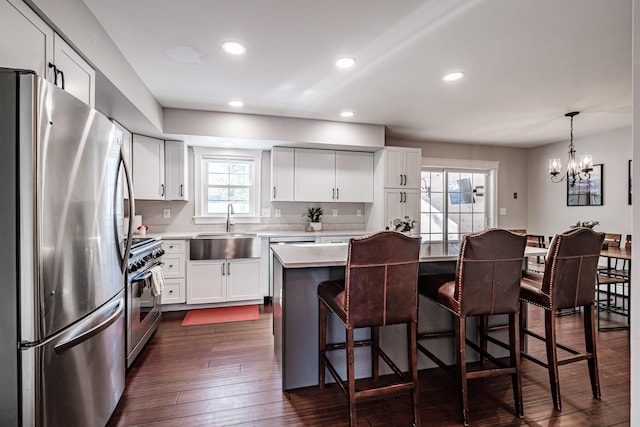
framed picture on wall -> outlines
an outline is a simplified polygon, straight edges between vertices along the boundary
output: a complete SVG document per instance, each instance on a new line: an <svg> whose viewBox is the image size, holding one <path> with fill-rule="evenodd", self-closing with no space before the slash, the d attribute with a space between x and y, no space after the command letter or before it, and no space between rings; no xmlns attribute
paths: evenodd
<svg viewBox="0 0 640 427"><path fill-rule="evenodd" d="M593 171L591 171L589 179L585 180L577 180L572 186L567 179L567 206L603 206L603 164L597 164L593 166Z"/></svg>

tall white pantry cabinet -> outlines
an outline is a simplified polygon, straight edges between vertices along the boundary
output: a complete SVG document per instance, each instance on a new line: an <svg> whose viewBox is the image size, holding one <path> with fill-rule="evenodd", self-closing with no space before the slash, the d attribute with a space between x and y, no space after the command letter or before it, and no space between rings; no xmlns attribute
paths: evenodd
<svg viewBox="0 0 640 427"><path fill-rule="evenodd" d="M402 147L387 147L375 153L374 196L374 203L365 206L365 217L367 229L376 230L382 230L391 225L392 221L397 218L403 219L406 215L411 219L416 221L413 232L419 235L420 223L421 194L420 189L421 163L421 149Z"/></svg>

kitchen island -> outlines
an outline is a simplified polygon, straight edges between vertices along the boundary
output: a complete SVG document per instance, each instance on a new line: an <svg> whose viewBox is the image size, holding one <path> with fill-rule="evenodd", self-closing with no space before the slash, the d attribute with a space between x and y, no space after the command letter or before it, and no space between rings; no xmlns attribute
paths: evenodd
<svg viewBox="0 0 640 427"><path fill-rule="evenodd" d="M281 374L283 390L318 385L318 309L317 286L323 280L344 279L348 248L347 243L299 243L283 245L274 244L270 246L274 256L273 282L274 286L274 306L273 315L274 349ZM459 247L458 242L446 245L422 243L420 254L420 275L454 273ZM402 325L393 325L380 328L380 343L385 351L401 369L407 370L406 341L406 328ZM453 320L450 314L428 299L419 297L419 331L448 331L453 329ZM444 338L429 341L428 348L444 361L451 364L455 361L453 339ZM368 377L370 373L370 350L365 347L356 348L356 378ZM328 317L327 332L328 342L341 342L346 338L343 324L331 313ZM346 376L345 352L337 351L328 355L341 375ZM418 359L419 370L434 367L434 363L419 352ZM546 249L527 247L526 256L546 255ZM369 329L358 329L355 335L356 340L369 338ZM380 366L381 374L391 373L383 362ZM496 316L495 323L506 322L506 316ZM475 319L470 319L468 331L474 331ZM489 348L499 354L498 350Z"/></svg>

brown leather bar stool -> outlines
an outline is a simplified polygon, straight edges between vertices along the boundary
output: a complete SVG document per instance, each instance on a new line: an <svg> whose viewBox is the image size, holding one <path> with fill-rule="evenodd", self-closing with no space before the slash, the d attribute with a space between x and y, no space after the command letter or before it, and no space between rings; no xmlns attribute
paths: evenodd
<svg viewBox="0 0 640 427"><path fill-rule="evenodd" d="M417 355L416 344L417 322L417 290L420 244L421 238L413 238L391 231L385 231L367 237L352 239L349 244L345 281L325 281L318 286L319 308L319 386L324 389L326 367L349 399L350 426L357 426L356 403L360 399L380 396L401 391L410 391L415 426L419 425ZM409 373L403 373L379 346L379 326L403 323L407 325L408 357ZM354 346L371 346L371 363L374 388L360 390L356 389L354 365ZM331 310L346 327L346 343L326 344L327 309ZM347 349L347 382L342 379L326 355L328 351ZM378 378L378 357L382 358L399 378L394 384L376 387L375 383ZM371 339L354 342L354 328L371 328Z"/></svg>
<svg viewBox="0 0 640 427"><path fill-rule="evenodd" d="M463 421L466 426L469 420L467 380L502 374L511 374L516 414L523 418L523 407L520 368L519 298L525 247L527 238L502 229L491 229L464 236L457 262L454 280L445 281L442 276L420 276L419 292L454 314L454 332L422 333L418 335L418 340L448 336L455 336L456 370ZM510 363L507 365L486 352L486 340L495 341L487 335L487 328L479 328L482 335L480 347L466 338L467 317L478 316L481 325L486 324L486 317L497 314L509 314L509 346ZM467 345L492 362L493 366L478 371L467 371L466 350ZM440 366L450 371L449 366L419 342L417 348Z"/></svg>
<svg viewBox="0 0 640 427"><path fill-rule="evenodd" d="M561 401L558 370L558 366L580 361L587 360L592 390L594 398L600 398L600 391L597 362L594 306L596 275L604 234L585 228L579 228L555 235L549 247L544 275L528 276L523 278L521 286L521 334L522 356L548 369L551 391L555 408L561 411ZM569 347L556 342L555 311L579 306L583 307L585 345L586 351L582 353ZM545 334L541 336L527 328L527 302L542 307L545 311ZM536 358L524 351L525 339L526 334L546 343L546 362ZM558 360L557 347L574 355Z"/></svg>

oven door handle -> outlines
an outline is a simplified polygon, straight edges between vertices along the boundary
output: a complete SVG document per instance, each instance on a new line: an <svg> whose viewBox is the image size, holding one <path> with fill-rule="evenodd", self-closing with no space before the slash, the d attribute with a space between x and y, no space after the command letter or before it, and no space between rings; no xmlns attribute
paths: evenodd
<svg viewBox="0 0 640 427"><path fill-rule="evenodd" d="M159 262L148 268L145 272L135 276L131 279L131 282L136 282L145 280L151 277L152 274L150 270L153 268L158 267L162 267L166 264L163 262Z"/></svg>

